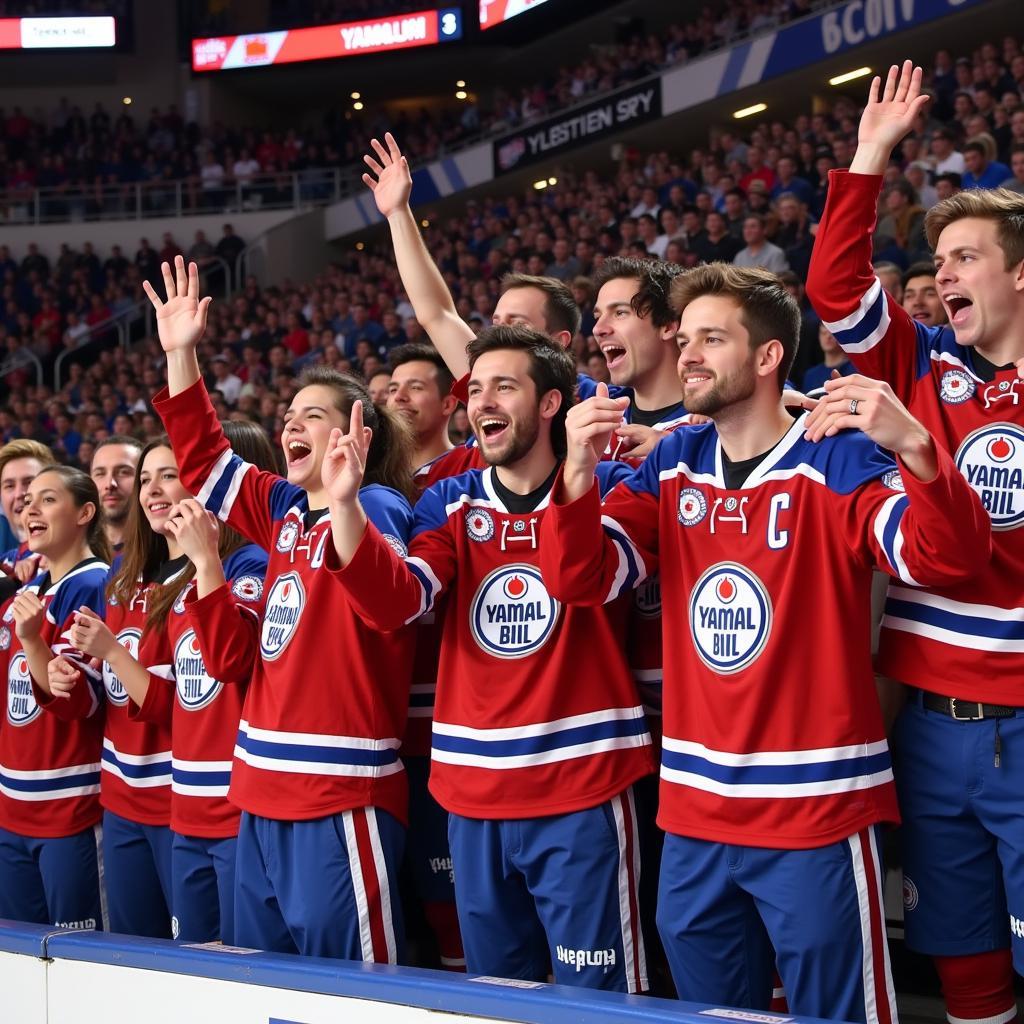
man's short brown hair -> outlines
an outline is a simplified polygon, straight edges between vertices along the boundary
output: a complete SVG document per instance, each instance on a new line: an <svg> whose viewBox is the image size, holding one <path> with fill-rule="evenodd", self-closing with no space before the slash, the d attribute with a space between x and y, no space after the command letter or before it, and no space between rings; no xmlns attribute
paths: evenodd
<svg viewBox="0 0 1024 1024"><path fill-rule="evenodd" d="M997 226L997 241L1004 254L1005 269L1009 271L1024 260L1024 195L1002 188L990 189L967 189L941 201L929 210L925 218L925 229L929 246L934 250L942 231L949 225L961 219L974 218L995 221Z"/></svg>
<svg viewBox="0 0 1024 1024"><path fill-rule="evenodd" d="M508 273L501 280L501 295L512 289L535 288L545 293L545 319L548 332L552 334L567 330L573 338L579 331L582 320L582 314L568 286L558 278L517 273Z"/></svg>
<svg viewBox="0 0 1024 1024"><path fill-rule="evenodd" d="M751 351L771 340L779 340L783 347L783 357L778 370L778 381L781 392L792 366L799 341L800 325L800 307L775 274L761 268L745 268L722 262L714 262L693 267L674 279L669 298L678 316L691 301L706 295L719 295L732 299L740 308L740 320L748 332Z"/></svg>

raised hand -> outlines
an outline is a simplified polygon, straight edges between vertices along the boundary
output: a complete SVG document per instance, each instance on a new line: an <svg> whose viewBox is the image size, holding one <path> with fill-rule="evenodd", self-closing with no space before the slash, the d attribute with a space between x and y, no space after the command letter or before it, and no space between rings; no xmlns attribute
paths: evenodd
<svg viewBox="0 0 1024 1024"><path fill-rule="evenodd" d="M668 432L656 430L655 428L637 424L623 424L615 429L614 433L621 440L615 443L616 457L627 457L633 460L639 460L647 457L664 437L668 436Z"/></svg>
<svg viewBox="0 0 1024 1024"><path fill-rule="evenodd" d="M14 570L14 574L21 584L25 584L31 581L37 575L46 569L46 561L44 557L40 555L29 555L15 563Z"/></svg>
<svg viewBox="0 0 1024 1024"><path fill-rule="evenodd" d="M198 569L219 561L218 547L220 535L218 520L215 515L207 510L196 499L188 498L178 503L173 510L166 524L166 529L178 543L182 550Z"/></svg>
<svg viewBox="0 0 1024 1024"><path fill-rule="evenodd" d="M321 477L324 488L330 501L339 504L350 504L356 500L363 480L367 456L372 438L372 430L363 425L363 409L361 401L355 401L351 409L348 432L342 432L338 427L332 430L322 464Z"/></svg>
<svg viewBox="0 0 1024 1024"><path fill-rule="evenodd" d="M101 661L109 660L109 655L117 643L116 637L101 619L89 608L83 606L75 613L74 622L70 630L70 640L77 650Z"/></svg>
<svg viewBox="0 0 1024 1024"><path fill-rule="evenodd" d="M930 479L937 470L934 443L924 426L916 420L894 394L888 383L858 374L830 379L824 385L826 394L817 407L807 418L805 436L815 442L846 429L859 429L881 447L900 456L911 471L921 479Z"/></svg>
<svg viewBox="0 0 1024 1024"><path fill-rule="evenodd" d="M161 264L167 299L162 302L149 281L143 281L143 287L156 311L158 334L162 348L167 353L196 348L205 331L208 311L212 297L199 298L199 275L197 265L193 262L188 265L187 275L183 256L177 255L174 262L174 275L167 261Z"/></svg>
<svg viewBox="0 0 1024 1024"><path fill-rule="evenodd" d="M47 668L47 674L50 693L53 697L63 699L70 699L71 693L75 686L82 681L82 672L61 655L49 661Z"/></svg>
<svg viewBox="0 0 1024 1024"><path fill-rule="evenodd" d="M868 100L861 117L858 132L858 149L850 169L856 173L882 173L892 152L901 139L910 132L917 116L930 99L921 91L922 69L914 66L912 61L906 60L901 67L894 65L890 68L883 89L880 77L875 75L870 86Z"/></svg>
<svg viewBox="0 0 1024 1024"><path fill-rule="evenodd" d="M379 212L386 218L395 212L408 206L412 187L412 179L407 160L402 154L392 134L388 131L385 135L386 148L376 139L371 139L371 145L380 161L367 153L363 159L373 174L362 174L362 180L373 193Z"/></svg>
<svg viewBox="0 0 1024 1024"><path fill-rule="evenodd" d="M596 395L571 408L568 413L566 422L567 444L567 455L563 475L563 489L566 498L571 501L582 496L593 486L594 472L617 428L621 425L624 412L630 401L625 397L610 399L607 385L602 382L597 385Z"/></svg>
<svg viewBox="0 0 1024 1024"><path fill-rule="evenodd" d="M16 594L11 603L11 610L15 623L15 633L22 641L34 639L39 636L45 615L44 606L35 592L29 591L21 591Z"/></svg>

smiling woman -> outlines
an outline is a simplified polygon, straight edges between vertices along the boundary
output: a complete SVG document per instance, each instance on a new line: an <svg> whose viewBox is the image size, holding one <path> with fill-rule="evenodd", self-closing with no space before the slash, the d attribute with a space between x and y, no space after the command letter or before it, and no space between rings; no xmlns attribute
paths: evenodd
<svg viewBox="0 0 1024 1024"><path fill-rule="evenodd" d="M71 648L65 637L79 605L101 603L108 566L97 488L84 472L56 465L37 474L26 491L24 515L31 549L47 558L50 569L22 588L4 608L0 628L0 664L6 680L6 722L0 732L0 864L0 917L53 925L98 929L102 922L97 853L102 717L94 688L99 676ZM82 683L67 700L54 700L46 690L47 662L61 654Z"/></svg>

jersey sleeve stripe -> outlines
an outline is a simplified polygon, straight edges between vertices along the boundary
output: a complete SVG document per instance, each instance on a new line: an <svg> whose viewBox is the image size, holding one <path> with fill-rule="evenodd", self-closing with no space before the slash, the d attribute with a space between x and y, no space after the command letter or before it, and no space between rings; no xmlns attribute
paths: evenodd
<svg viewBox="0 0 1024 1024"><path fill-rule="evenodd" d="M602 516L601 521L604 530L615 546L618 557L618 564L605 603L612 601L635 588L648 574L640 552L632 542L623 528L612 517Z"/></svg>
<svg viewBox="0 0 1024 1024"><path fill-rule="evenodd" d="M887 297L876 278L877 296L874 302L861 312L859 309L853 316L857 317L856 322L849 326L844 326L851 318L832 323L826 322L827 329L831 331L845 352L857 354L869 352L885 337L890 328L890 320ZM866 294L865 299L876 291L875 286Z"/></svg>
<svg viewBox="0 0 1024 1024"><path fill-rule="evenodd" d="M216 514L217 510L209 504L211 495L230 463L234 455L230 448L226 448L213 465L206 479L196 494L196 498L203 506Z"/></svg>
<svg viewBox="0 0 1024 1024"><path fill-rule="evenodd" d="M875 276L872 284L862 296L856 308L849 315L834 321L825 321L827 328L833 333L850 330L858 326L876 303L882 294L882 286L880 280Z"/></svg>
<svg viewBox="0 0 1024 1024"><path fill-rule="evenodd" d="M226 520L230 515L246 472L252 467L228 449L226 461L223 455L218 461L200 492L199 501L222 520Z"/></svg>
<svg viewBox="0 0 1024 1024"><path fill-rule="evenodd" d="M879 544L885 553L894 574L904 582L914 586L919 585L910 573L902 554L904 542L901 526L903 517L909 507L909 501L905 495L897 494L887 499L877 513L874 522L874 533Z"/></svg>
<svg viewBox="0 0 1024 1024"><path fill-rule="evenodd" d="M415 614L406 620L407 624L413 622L432 608L435 600L442 588L441 583L426 562L419 558L412 557L405 560L407 567L420 584L422 591L421 601L418 609Z"/></svg>

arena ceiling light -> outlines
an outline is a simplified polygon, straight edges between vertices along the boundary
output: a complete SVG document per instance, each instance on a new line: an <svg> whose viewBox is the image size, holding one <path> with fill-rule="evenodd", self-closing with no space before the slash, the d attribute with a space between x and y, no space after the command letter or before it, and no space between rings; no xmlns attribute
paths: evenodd
<svg viewBox="0 0 1024 1024"><path fill-rule="evenodd" d="M358 101L353 103L353 109L357 111L362 110L364 106L362 102Z"/></svg>
<svg viewBox="0 0 1024 1024"><path fill-rule="evenodd" d="M361 93L357 91L352 91L349 97L353 100L361 100Z"/></svg>
<svg viewBox="0 0 1024 1024"><path fill-rule="evenodd" d="M828 80L828 84L832 86L838 86L872 74L872 68L865 66L833 77Z"/></svg>
<svg viewBox="0 0 1024 1024"><path fill-rule="evenodd" d="M464 89L460 89L455 93L455 97L460 100L465 100L468 98L468 94Z"/></svg>
<svg viewBox="0 0 1024 1024"><path fill-rule="evenodd" d="M455 84L458 89L464 89L466 86L466 81L462 79L458 79Z"/></svg>
<svg viewBox="0 0 1024 1024"><path fill-rule="evenodd" d="M762 112L767 109L767 104L762 102L736 110L733 114L734 119L742 119Z"/></svg>
<svg viewBox="0 0 1024 1024"><path fill-rule="evenodd" d="M533 188L539 191L548 188L548 179L543 179L533 182Z"/></svg>

